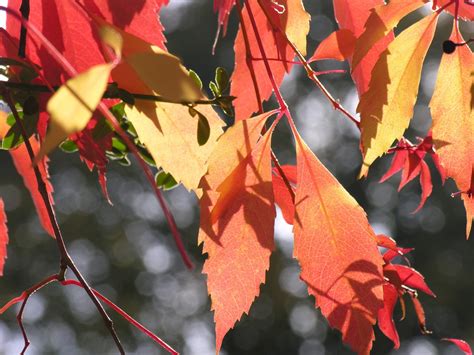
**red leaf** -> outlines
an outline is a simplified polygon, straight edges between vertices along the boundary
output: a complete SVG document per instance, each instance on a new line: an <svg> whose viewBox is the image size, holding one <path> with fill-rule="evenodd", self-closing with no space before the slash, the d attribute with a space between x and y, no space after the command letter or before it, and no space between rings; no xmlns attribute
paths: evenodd
<svg viewBox="0 0 474 355"><path fill-rule="evenodd" d="M415 211L412 213L415 213L419 211L423 206L426 201L426 200L430 195L432 191L433 186L432 184L430 171L428 166L425 161L422 160L421 163L420 184L421 184L422 192L421 199L419 204Z"/></svg>
<svg viewBox="0 0 474 355"><path fill-rule="evenodd" d="M113 132L109 132L103 136L98 137L94 134L94 130L100 122L97 118L93 117L86 128L81 132L75 135L73 139L77 145L81 159L83 160L91 172L96 166L99 177L99 183L105 198L111 204L106 185L106 171L108 160L105 154L106 150L111 150L112 146L112 142Z"/></svg>
<svg viewBox="0 0 474 355"><path fill-rule="evenodd" d="M427 334L432 333L426 327L426 318L424 309L421 303L417 297L411 293L409 293L410 297L412 301L417 318L420 329L422 333L423 334Z"/></svg>
<svg viewBox="0 0 474 355"><path fill-rule="evenodd" d="M275 201L281 209L283 216L285 220L288 224L293 224L294 210L294 202L291 194L285 182L282 177L281 177L277 168L273 168L273 172L272 179ZM292 185L296 185L296 167L294 166L286 165L281 167L286 177Z"/></svg>
<svg viewBox="0 0 474 355"><path fill-rule="evenodd" d="M395 153L390 167L388 171L384 174L380 180L380 184L384 182L395 174L403 168L408 158L409 154L408 150L404 148L406 144L404 140L401 140L397 148L402 148L400 149L395 151Z"/></svg>
<svg viewBox="0 0 474 355"><path fill-rule="evenodd" d="M7 245L9 240L8 233L7 222L7 218L4 209L4 204L2 199L0 197L0 276L3 276L4 267L6 258L7 258Z"/></svg>
<svg viewBox="0 0 474 355"><path fill-rule="evenodd" d="M384 0L333 0L335 15L340 29L345 29L350 30L356 38L364 31L364 27L371 10L376 6L384 3ZM393 38L393 33L391 33L376 43L352 73L359 95L360 96L368 89L372 70L381 54Z"/></svg>
<svg viewBox="0 0 474 355"><path fill-rule="evenodd" d="M451 342L455 344L460 350L464 352L465 355L472 355L472 351L470 345L465 341L460 339L448 338L443 338L442 340Z"/></svg>
<svg viewBox="0 0 474 355"><path fill-rule="evenodd" d="M271 130L257 142L265 122L272 112L249 119L240 121L226 131L218 141L217 146L210 158L208 173L201 181L203 195L200 202L201 216L199 243L203 243L203 253L209 254L202 271L208 275L207 283L216 325L216 349L220 349L224 336L250 307L260 291L260 285L265 282L265 274L269 267L270 255L274 247L273 234L275 213L271 180L270 142ZM211 223L211 210L218 219L216 223ZM238 184L233 186L226 183L227 178Z"/></svg>
<svg viewBox="0 0 474 355"><path fill-rule="evenodd" d="M386 263L388 263L398 256L402 256L414 250L414 248L401 248L397 247L397 248L393 250L389 250L383 254L383 258Z"/></svg>
<svg viewBox="0 0 474 355"><path fill-rule="evenodd" d="M383 262L377 247L375 234L370 227L365 213L353 198L325 168L294 129L297 153L298 183L295 202L296 210L294 228L294 254L301 266L301 278L308 286L309 293L316 297L316 302L331 326L341 330L344 342L348 343L353 350L364 354L370 351L374 337L373 328L379 309L383 306L382 271Z"/></svg>
<svg viewBox="0 0 474 355"><path fill-rule="evenodd" d="M226 34L229 15L232 9L235 4L235 0L214 0L214 11L219 13L218 14L218 20L219 32L221 27L223 27L224 31L224 35Z"/></svg>
<svg viewBox="0 0 474 355"><path fill-rule="evenodd" d="M393 319L393 314L395 306L399 297L397 290L393 285L387 283L383 285L384 297L384 306L379 310L378 315L378 325L380 329L394 344L394 348L397 349L399 348L400 344L399 336Z"/></svg>
<svg viewBox="0 0 474 355"><path fill-rule="evenodd" d="M45 203L39 191L36 176L25 144L21 144L18 148L9 151L11 155L14 165L17 171L22 177L24 183L30 193L37 211L40 222L46 232L54 238L54 232ZM37 164L46 187L50 203L54 204L52 195L53 191L53 188L49 180L47 157ZM4 136L10 127L6 124L6 117L0 117L0 137ZM39 144L35 137L30 137L30 143L36 156L39 149Z"/></svg>
<svg viewBox="0 0 474 355"><path fill-rule="evenodd" d="M97 36L90 22L74 1L55 0L51 1L31 0L29 21L37 27L67 59L77 71L81 72L96 64L104 62ZM98 13L104 18L118 27L138 36L163 48L165 40L163 34L163 28L158 19L159 7L166 2L117 0L112 1L104 0L86 0L85 4L92 13ZM32 61L41 65L46 79L53 84L57 84L63 81L61 77L63 73L62 69L46 50L42 46L38 46L29 36L26 42L26 55ZM7 15L7 31L18 40L20 31L20 23L10 15ZM18 11L22 0L10 0L8 7Z"/></svg>
<svg viewBox="0 0 474 355"><path fill-rule="evenodd" d="M411 288L419 290L431 296L436 297L436 296L433 292L428 286L424 280L424 277L417 271L412 268L402 265L393 265L403 285L405 285Z"/></svg>
<svg viewBox="0 0 474 355"><path fill-rule="evenodd" d="M259 111L259 103L256 97L251 71L252 67L257 79L255 83L258 88L261 101L268 100L273 92L272 85L266 71L265 66L248 13L245 9L242 12L244 25L249 44L249 49L251 58L247 58L243 29L242 25L240 25L235 42L234 48L235 54L235 67L231 79L232 84L231 86L230 95L238 97L233 102L235 106L235 116L237 121L248 118L255 112ZM292 66L288 61L292 61L294 57L293 51L287 43L281 33L273 30L260 6L255 6L256 2L252 1L246 5L253 4L252 11L267 58L270 59L269 64L274 78L278 86L282 83L285 73L289 72ZM273 16L276 23L286 23L293 10L290 4L297 4L297 2L290 0L282 0L278 3L285 7L286 11L281 16ZM275 13L270 4L269 13ZM285 25L281 27L285 30Z"/></svg>
<svg viewBox="0 0 474 355"><path fill-rule="evenodd" d="M336 31L332 33L320 43L312 57L307 62L312 62L317 60L328 59L332 59L340 61L343 61L347 59L352 56L354 50L356 37L354 35L350 30L346 29L342 29Z"/></svg>

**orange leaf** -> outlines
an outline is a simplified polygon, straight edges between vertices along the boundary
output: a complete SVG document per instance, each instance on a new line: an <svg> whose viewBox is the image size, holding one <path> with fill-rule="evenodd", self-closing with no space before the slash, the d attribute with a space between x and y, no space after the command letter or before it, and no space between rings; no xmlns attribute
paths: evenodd
<svg viewBox="0 0 474 355"><path fill-rule="evenodd" d="M462 18L467 20L474 21L474 14L473 5L472 1L468 0L463 0L465 1L458 1L459 5L459 10L458 15ZM433 0L434 3L437 3L437 7L439 8L448 4L452 1L448 0ZM445 10L453 15L455 14L455 6L453 3Z"/></svg>
<svg viewBox="0 0 474 355"><path fill-rule="evenodd" d="M369 90L362 96L357 109L361 116L361 146L363 154L363 164L360 176L366 176L370 165L390 148L394 141L401 138L412 117L419 86L423 61L433 38L438 18L437 14L431 14L402 32L388 47L386 51L382 54L373 70Z"/></svg>
<svg viewBox="0 0 474 355"><path fill-rule="evenodd" d="M252 66L257 78L256 83L258 87L261 101L268 100L272 93L272 85L267 74L248 13L244 8L242 14L247 37L250 46L249 50L251 58L247 58L247 54L242 26L239 27L234 47L235 55L235 67L231 79L232 84L230 94L237 97L234 101L236 120L246 119L259 109L259 104L257 100L249 65ZM279 32L273 30L263 11L256 1L250 1L252 12L258 28L259 35L263 44L276 84L280 85L286 72L289 72L292 66L288 61L292 61L295 55L293 51ZM301 0L282 0L277 2L284 12L280 15L271 6L272 2L261 2L264 4L268 3L268 12L272 17L275 24L279 24L288 37L302 53L306 53L306 36L309 31L309 16L304 10Z"/></svg>
<svg viewBox="0 0 474 355"><path fill-rule="evenodd" d="M294 255L301 265L301 278L307 283L310 294L315 296L317 304L331 325L342 332L343 340L350 345L353 350L365 354L370 351L374 337L373 327L379 310L383 304L382 258L378 250L376 237L368 222L366 214L353 198L328 171L311 151L294 129L296 142L298 175L295 204L294 232L295 236Z"/></svg>
<svg viewBox="0 0 474 355"><path fill-rule="evenodd" d="M316 50L314 54L307 62L312 62L317 60L328 59L332 59L340 61L343 61L352 56L354 49L356 39L354 35L350 30L346 29L342 29L332 33L320 43Z"/></svg>
<svg viewBox="0 0 474 355"><path fill-rule="evenodd" d="M438 77L430 104L433 121L432 133L434 142L440 141L447 142L436 148L440 161L445 170L446 175L454 179L459 190L465 192L462 196L466 208L467 218L466 234L469 238L474 210L474 198L466 193L471 187L471 177L474 167L474 113L471 101L473 84L472 75L474 71L474 56L468 45L458 46L452 54L443 54L438 73ZM450 39L455 42L465 42L462 37L454 28Z"/></svg>
<svg viewBox="0 0 474 355"><path fill-rule="evenodd" d="M9 238L8 235L7 220L4 209L4 204L2 198L0 198L0 276L3 276L5 261L7 257L7 246Z"/></svg>
<svg viewBox="0 0 474 355"><path fill-rule="evenodd" d="M270 144L272 128L257 142L264 124L272 112L248 119L239 121L220 138L209 162L209 170L201 182L203 193L201 200L201 222L198 240L203 243L203 253L209 254L202 271L208 275L207 283L216 325L216 347L218 352L221 347L224 336L250 307L259 292L260 285L265 282L265 274L269 267L269 258L274 247L273 232L275 213L271 176ZM214 225L211 221L211 212L215 208L219 209L218 220ZM229 176L238 185L230 186L225 183Z"/></svg>
<svg viewBox="0 0 474 355"><path fill-rule="evenodd" d="M372 9L378 5L384 4L384 0L333 0L335 15L340 29L345 29L350 30L357 38L364 30L364 26ZM379 41L373 46L368 54L363 60L360 66L351 72L360 97L368 89L373 67L382 53L393 38L393 34L388 34L383 40Z"/></svg>
<svg viewBox="0 0 474 355"><path fill-rule="evenodd" d="M424 0L398 0L394 1L391 1L387 4L383 4L378 6L373 9L366 23L364 32L359 36L355 45L354 54L352 61L352 67L356 68L360 62L364 57L378 41L387 35L398 24L401 19L409 13L419 8L425 4Z"/></svg>

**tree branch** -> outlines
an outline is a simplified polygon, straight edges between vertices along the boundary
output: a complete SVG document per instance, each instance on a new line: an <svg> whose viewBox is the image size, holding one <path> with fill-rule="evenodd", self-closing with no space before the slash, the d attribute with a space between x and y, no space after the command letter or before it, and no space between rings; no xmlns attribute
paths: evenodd
<svg viewBox="0 0 474 355"><path fill-rule="evenodd" d="M100 302L91 290L89 285L80 272L74 263L67 250L63 237L56 219L52 205L49 199L46 187L38 167L33 166L38 186L38 189L46 207L48 214L54 233L60 255L60 270L58 274L58 281L64 280L66 271L68 267L72 270L95 305L112 337L120 353L125 354L124 349L114 328L113 323ZM13 101L11 95L7 89L3 88L3 95L6 102L10 108L17 124L20 128L20 131L25 143L32 165L35 156L27 134L22 121L20 117ZM24 330L19 320L24 336L25 336ZM21 310L21 314L23 313L24 305Z"/></svg>

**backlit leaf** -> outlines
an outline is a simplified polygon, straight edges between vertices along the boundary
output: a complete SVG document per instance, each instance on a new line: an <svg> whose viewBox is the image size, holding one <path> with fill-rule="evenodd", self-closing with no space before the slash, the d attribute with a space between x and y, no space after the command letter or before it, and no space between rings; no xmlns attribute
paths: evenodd
<svg viewBox="0 0 474 355"><path fill-rule="evenodd" d="M50 115L50 125L45 139L35 160L37 162L57 146L71 134L81 131L86 127L105 91L112 67L112 64L101 64L91 68L84 72L70 79L64 84L59 89L51 98L48 102L47 109Z"/></svg>
<svg viewBox="0 0 474 355"><path fill-rule="evenodd" d="M397 349L399 348L400 344L399 336L393 319L393 312L399 297L397 289L389 283L385 283L383 286L384 302L384 306L379 311L377 320L379 329L394 343L394 348Z"/></svg>
<svg viewBox="0 0 474 355"><path fill-rule="evenodd" d="M474 198L466 193L471 187L471 178L474 167L474 112L471 103L471 92L473 85L471 74L474 70L474 56L468 45L458 46L453 54L443 54L433 95L430 104L433 121L432 133L435 144L439 141L447 143L436 147L438 156L447 176L453 178L456 183L458 190L465 193L461 195L464 202L467 214L466 236L469 237L472 221L474 217ZM465 42L462 37L454 28L450 39L455 42Z"/></svg>
<svg viewBox="0 0 474 355"><path fill-rule="evenodd" d="M376 43L390 32L399 22L406 15L422 6L426 3L424 0L394 0L396 1L391 1L387 4L383 4L378 6L373 9L366 23L364 32L359 36L355 45L354 54L352 61L352 67L356 68L360 62Z"/></svg>
<svg viewBox="0 0 474 355"><path fill-rule="evenodd" d="M401 33L388 47L379 59L373 71L369 90L362 96L357 109L361 116L361 147L363 154L363 164L360 175L366 176L370 165L390 148L394 141L401 138L412 117L419 86L423 61L433 38L438 16L434 14L424 18Z"/></svg>
<svg viewBox="0 0 474 355"><path fill-rule="evenodd" d="M331 59L341 61L345 60L352 56L355 47L356 39L354 35L350 30L346 29L342 29L332 33L319 44L315 52L308 62L312 62L318 60L327 59Z"/></svg>
<svg viewBox="0 0 474 355"><path fill-rule="evenodd" d="M351 31L356 38L364 31L364 26L372 9L378 5L384 4L384 0L333 0L335 17L339 25L339 29L346 29ZM359 97L368 89L371 78L371 74L375 64L382 53L393 38L393 34L391 33L385 37L374 45L364 59L359 67L354 69L352 73L352 77L356 85Z"/></svg>
<svg viewBox="0 0 474 355"><path fill-rule="evenodd" d="M272 128L258 141L263 126L272 112L248 119L240 121L230 128L226 132L219 140L216 148L210 158L208 174L204 176L200 186L204 191L200 202L201 212L199 243L203 243L203 253L209 254L202 271L208 275L207 283L216 325L216 347L218 352L221 347L224 336L250 307L260 290L260 285L265 282L265 274L269 267L269 258L274 247L273 232L275 213L271 180L271 166L270 153ZM211 222L211 211L218 217L216 223ZM234 185L225 184L229 179L238 184Z"/></svg>
<svg viewBox="0 0 474 355"><path fill-rule="evenodd" d="M194 108L206 117L210 128L209 137L204 145L199 143L197 135L198 117L192 117L189 113L188 107L183 105L160 102L151 102L137 99L134 106L126 105L125 110L127 118L133 125L138 135L139 139L145 146L158 166L172 175L178 182L182 182L187 189L196 190L200 180L207 170L207 162L212 151L214 150L217 138L222 134L223 123L210 105L198 105Z"/></svg>
<svg viewBox="0 0 474 355"><path fill-rule="evenodd" d="M258 88L261 101L268 100L272 93L272 86L267 74L252 26L247 10L243 9L243 19L249 44L250 57L258 59L252 61L247 55L242 24L239 28L234 46L235 56L235 67L232 74L230 95L237 97L234 101L236 120L246 119L259 110L259 104L256 95L249 65L252 67L257 79L256 84ZM250 5L267 58L272 59L268 62L277 85L280 85L286 72L289 72L292 66L288 61L292 61L295 55L293 51L279 32L273 30L263 11L256 1L249 1ZM272 6L272 2L261 2L268 5L266 9L271 16L275 24L280 26L282 30L286 32L289 38L294 41L299 50L305 53L306 49L306 36L309 30L309 16L304 10L301 0L282 0L277 3L285 10L282 14L278 14Z"/></svg>
<svg viewBox="0 0 474 355"><path fill-rule="evenodd" d="M34 204L41 224L43 228L48 234L54 238L54 231L47 210L46 206L38 188L38 185L33 166L25 144L21 144L18 148L9 150L12 160L17 171L21 177L30 194ZM48 197L51 204L54 204L52 193L53 193L53 188L49 180L48 165L48 158L46 157L38 162L37 166L39 169L48 194ZM5 117L0 117L0 137L2 137L7 131L9 127L6 122L6 117L5 113L1 113L1 115L5 115ZM30 143L34 153L37 154L40 148L37 140L34 136L30 138Z"/></svg>
<svg viewBox="0 0 474 355"><path fill-rule="evenodd" d="M294 255L301 265L301 278L308 286L308 292L316 298L316 302L331 326L341 331L343 339L354 351L365 354L370 351L374 337L373 329L379 309L383 306L382 273L382 258L378 251L376 237L368 222L366 214L353 198L328 171L311 151L295 130L298 174L298 185L296 190L294 228L295 239L294 246Z"/></svg>

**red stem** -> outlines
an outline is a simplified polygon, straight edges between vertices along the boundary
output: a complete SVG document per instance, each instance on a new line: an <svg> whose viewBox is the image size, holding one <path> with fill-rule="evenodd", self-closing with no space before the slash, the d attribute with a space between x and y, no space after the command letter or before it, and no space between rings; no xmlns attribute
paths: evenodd
<svg viewBox="0 0 474 355"><path fill-rule="evenodd" d="M167 221L180 254L185 264L190 269L194 268L192 262L187 254L175 221L160 190L157 187L152 173L145 161L141 157L137 149L120 126L116 119L106 106L101 102L97 109L111 123L113 127L124 141L141 166L145 174L148 181L153 189ZM40 42L70 77L75 77L78 73L70 63L38 29L32 24L20 17L17 12L0 5L0 9L7 12L19 20L28 30L28 36L32 31Z"/></svg>
<svg viewBox="0 0 474 355"><path fill-rule="evenodd" d="M134 326L143 333L150 337L154 341L160 345L168 352L174 355L178 355L178 352L169 345L164 341L136 320L114 303L94 289L92 290L96 296L114 310L128 322ZM65 286L74 285L82 288L81 283L75 280L65 280L60 283Z"/></svg>

